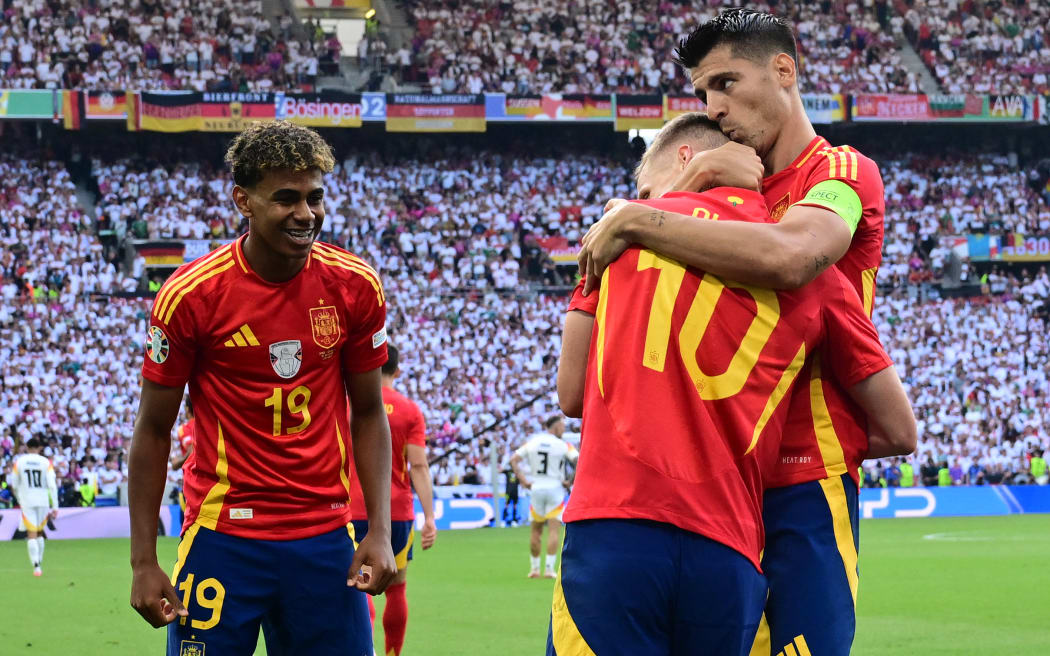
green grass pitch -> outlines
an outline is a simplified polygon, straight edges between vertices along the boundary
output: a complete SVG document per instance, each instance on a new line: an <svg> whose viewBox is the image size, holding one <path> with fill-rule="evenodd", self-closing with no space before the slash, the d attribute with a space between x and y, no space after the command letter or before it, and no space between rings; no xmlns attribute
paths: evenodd
<svg viewBox="0 0 1050 656"><path fill-rule="evenodd" d="M986 518L867 520L861 523L861 569L858 630L853 652L857 656L999 654L1047 654L1050 616L1050 514ZM457 656L494 653L510 656L543 654L553 581L527 579L527 528L497 530L447 531L440 533L434 550L417 552L409 574L410 621L404 653L431 656ZM33 578L23 541L0 543L0 652L5 654L98 656L163 654L164 634L147 626L128 605L130 577L127 540L50 541L46 549L43 578ZM161 539L161 562L174 563L175 539ZM382 652L381 625L375 638ZM625 573L625 584L634 584L630 573Z"/></svg>

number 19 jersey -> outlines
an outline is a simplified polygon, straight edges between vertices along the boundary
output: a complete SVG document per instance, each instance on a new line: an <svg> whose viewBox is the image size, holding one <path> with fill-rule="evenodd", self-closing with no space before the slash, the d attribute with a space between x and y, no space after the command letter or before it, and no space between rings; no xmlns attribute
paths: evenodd
<svg viewBox="0 0 1050 656"><path fill-rule="evenodd" d="M604 272L599 293L583 297L578 286L569 308L595 315L585 388L581 449L574 490L565 513L565 521L605 518L634 518L665 522L716 540L740 552L758 568L764 537L761 515L763 471L775 457L789 404L788 395L808 355L826 340L838 356L828 367L847 387L890 365L855 291L838 270L829 270L801 290L778 292L723 280L638 247L631 247ZM644 204L709 220L769 220L762 196L742 189L718 188L702 194L674 193Z"/></svg>
<svg viewBox="0 0 1050 656"><path fill-rule="evenodd" d="M156 296L146 339L143 377L161 385L180 387L187 383L195 414L193 453L184 475L187 506L184 530L195 522L211 530L242 537L276 540L297 539L322 534L349 522L350 477L348 404L343 374L370 371L386 362L385 297L377 273L356 256L328 244L315 243L305 266L294 278L283 283L268 283L252 271L243 254L243 237L177 270Z"/></svg>

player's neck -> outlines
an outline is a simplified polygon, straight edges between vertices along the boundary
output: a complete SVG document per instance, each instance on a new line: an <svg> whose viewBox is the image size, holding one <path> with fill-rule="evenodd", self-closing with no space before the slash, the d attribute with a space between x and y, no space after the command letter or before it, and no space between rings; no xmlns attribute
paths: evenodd
<svg viewBox="0 0 1050 656"><path fill-rule="evenodd" d="M302 270L306 263L308 256L300 258L289 258L274 252L267 247L263 240L258 238L253 240L250 232L242 244L242 251L249 266L259 277L268 282L275 283L282 283L292 279Z"/></svg>
<svg viewBox="0 0 1050 656"><path fill-rule="evenodd" d="M807 116L799 98L791 114L783 126L777 139L773 146L763 159L765 167L765 176L770 176L782 170L791 164L805 149L817 134Z"/></svg>
<svg viewBox="0 0 1050 656"><path fill-rule="evenodd" d="M393 389L394 377L389 377L383 376L381 379L381 387L386 388Z"/></svg>

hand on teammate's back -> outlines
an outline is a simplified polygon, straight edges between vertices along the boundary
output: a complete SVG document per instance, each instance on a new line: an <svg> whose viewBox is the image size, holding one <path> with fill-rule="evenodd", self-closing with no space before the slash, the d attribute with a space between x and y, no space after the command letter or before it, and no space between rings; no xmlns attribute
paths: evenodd
<svg viewBox="0 0 1050 656"><path fill-rule="evenodd" d="M625 223L631 219L633 213L645 210L644 206L633 204L624 199L612 199L605 205L605 212L599 221L591 226L582 241L578 261L580 275L586 277L584 295L588 294L599 286L602 274L607 266L622 254L630 244L620 235Z"/></svg>
<svg viewBox="0 0 1050 656"><path fill-rule="evenodd" d="M189 615L179 598L168 576L157 563L146 567L134 568L131 598L131 605L141 616L155 628L159 628L172 622L179 616Z"/></svg>
<svg viewBox="0 0 1050 656"><path fill-rule="evenodd" d="M761 159L752 147L733 142L727 142L721 146L694 155L674 183L673 190L680 191L703 191L720 186L739 187L760 192L764 171L764 166Z"/></svg>
<svg viewBox="0 0 1050 656"><path fill-rule="evenodd" d="M391 545L389 534L383 535L378 531L370 530L355 551L348 576L347 584L371 595L382 594L397 574L397 567Z"/></svg>
<svg viewBox="0 0 1050 656"><path fill-rule="evenodd" d="M436 524L433 519L427 519L421 531L421 546L424 551L432 547L436 539L437 531Z"/></svg>

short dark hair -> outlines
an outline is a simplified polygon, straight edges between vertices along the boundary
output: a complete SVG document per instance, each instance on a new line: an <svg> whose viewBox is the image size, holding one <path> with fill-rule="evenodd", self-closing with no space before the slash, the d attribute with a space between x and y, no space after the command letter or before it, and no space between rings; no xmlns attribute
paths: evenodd
<svg viewBox="0 0 1050 656"><path fill-rule="evenodd" d="M252 187L262 180L267 170L284 169L295 171L304 171L316 168L323 173L331 173L336 163L330 146L317 132L306 127L284 121L255 122L234 138L225 155L225 159L231 166L235 183L242 187Z"/></svg>
<svg viewBox="0 0 1050 656"><path fill-rule="evenodd" d="M544 427L548 429L552 428L556 423L562 420L562 415L556 414L549 417L544 423Z"/></svg>
<svg viewBox="0 0 1050 656"><path fill-rule="evenodd" d="M42 444L40 440L35 436L30 438L30 439L26 441L26 446L31 449L41 448Z"/></svg>
<svg viewBox="0 0 1050 656"><path fill-rule="evenodd" d="M388 375L392 375L396 373L399 367L399 352L397 348L391 344L387 344L387 349L388 357L386 362L382 365L381 370L382 374Z"/></svg>
<svg viewBox="0 0 1050 656"><path fill-rule="evenodd" d="M744 8L733 8L725 11L709 21L700 24L686 37L680 40L675 52L674 62L686 69L693 68L716 47L726 44L730 45L734 56L764 62L779 53L785 53L792 57L798 67L797 47L791 23L787 19L772 14Z"/></svg>
<svg viewBox="0 0 1050 656"><path fill-rule="evenodd" d="M675 117L662 128L647 148L635 170L636 179L649 161L667 147L682 139L691 138L700 143L714 147L720 146L729 140L722 132L717 122L701 112L688 112Z"/></svg>

